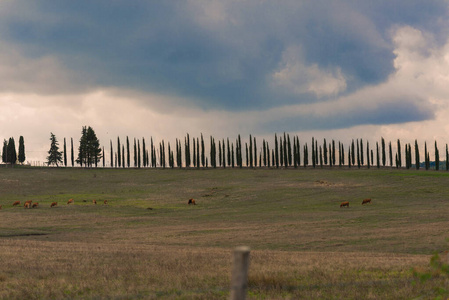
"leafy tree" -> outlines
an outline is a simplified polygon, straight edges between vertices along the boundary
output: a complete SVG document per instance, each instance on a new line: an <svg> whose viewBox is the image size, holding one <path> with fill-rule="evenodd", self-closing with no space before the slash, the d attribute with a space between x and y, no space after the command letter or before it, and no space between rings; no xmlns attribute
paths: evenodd
<svg viewBox="0 0 449 300"><path fill-rule="evenodd" d="M96 166L99 161L100 161L101 157L101 152L100 143L96 135L94 130L90 126L88 127L84 126L82 130L82 135L80 141L79 152L77 162L82 166L89 167Z"/></svg>
<svg viewBox="0 0 449 300"><path fill-rule="evenodd" d="M51 135L50 139L51 143L50 150L48 151L47 164L50 165L55 165L58 167L59 165L57 164L62 163L62 154L60 150L59 152L59 144L57 140L55 135L52 132Z"/></svg>
<svg viewBox="0 0 449 300"><path fill-rule="evenodd" d="M19 141L18 159L19 163L23 164L25 161L25 151L24 140L23 136L20 136ZM65 142L65 139L64 140Z"/></svg>

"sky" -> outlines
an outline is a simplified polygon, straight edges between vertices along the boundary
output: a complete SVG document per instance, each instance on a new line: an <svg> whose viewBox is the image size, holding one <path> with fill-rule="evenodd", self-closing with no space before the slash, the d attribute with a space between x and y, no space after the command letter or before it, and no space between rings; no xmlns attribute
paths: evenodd
<svg viewBox="0 0 449 300"><path fill-rule="evenodd" d="M403 143L438 143L442 149L449 140L449 125L445 118L449 113L449 1L435 0L370 1L344 0L321 1L283 0L278 1L240 0L126 1L120 0L75 1L71 0L0 0L0 138L24 136L27 161L45 161L50 145L50 132L54 133L62 146L63 139L73 139L77 148L83 126L91 126L107 150L111 141L140 138L175 142L175 138L184 139L185 135L235 139L238 134L272 140L275 133L287 133L298 136L303 143L310 142L311 137L346 142L360 138L373 144L383 137L395 145L397 138Z"/></svg>

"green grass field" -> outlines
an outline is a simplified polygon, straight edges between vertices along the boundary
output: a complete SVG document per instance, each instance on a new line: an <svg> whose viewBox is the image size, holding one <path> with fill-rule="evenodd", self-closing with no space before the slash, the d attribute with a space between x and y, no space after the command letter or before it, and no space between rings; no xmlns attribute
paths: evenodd
<svg viewBox="0 0 449 300"><path fill-rule="evenodd" d="M249 299L414 299L434 299L435 288L448 287L445 277L435 273L431 280L421 284L413 275L412 268L429 271L429 259L433 253L448 249L449 207L449 173L444 172L385 169L217 169L199 170L24 168L0 168L0 299L227 299L229 295L232 249L244 244L251 248L248 294ZM38 208L11 207L16 200L39 202ZM342 201L350 201L350 208L339 208ZM372 204L361 205L363 198L372 198ZM188 198L195 198L197 205L187 205ZM58 202L58 207L50 208L51 202ZM73 197L74 204L66 204Z"/></svg>

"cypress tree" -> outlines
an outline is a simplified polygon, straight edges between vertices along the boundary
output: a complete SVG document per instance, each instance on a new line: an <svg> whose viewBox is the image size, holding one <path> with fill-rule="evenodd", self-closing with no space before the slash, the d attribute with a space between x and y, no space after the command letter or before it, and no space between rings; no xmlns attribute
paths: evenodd
<svg viewBox="0 0 449 300"><path fill-rule="evenodd" d="M332 150L331 143L329 143L329 149L328 147L329 151L329 166L332 167Z"/></svg>
<svg viewBox="0 0 449 300"><path fill-rule="evenodd" d="M371 164L370 163L370 157L369 153L370 155L369 145L369 141L367 141L366 154L367 162L367 166L369 170Z"/></svg>
<svg viewBox="0 0 449 300"><path fill-rule="evenodd" d="M322 169L323 165L323 151L321 146L320 145L319 152L319 160L320 166ZM326 161L326 158L325 159Z"/></svg>
<svg viewBox="0 0 449 300"><path fill-rule="evenodd" d="M392 149L392 145L390 140L389 145L389 153L390 167L393 167L393 160Z"/></svg>
<svg viewBox="0 0 449 300"><path fill-rule="evenodd" d="M121 153L122 157L121 160L122 158L122 168L125 168L125 152L124 148L125 150L123 143L122 145L122 149Z"/></svg>
<svg viewBox="0 0 449 300"><path fill-rule="evenodd" d="M5 163L9 162L7 160L7 146L8 144L5 138L4 140L2 152L2 161Z"/></svg>
<svg viewBox="0 0 449 300"><path fill-rule="evenodd" d="M417 140L415 140L415 164L416 170L419 170L420 166L420 160L419 149Z"/></svg>
<svg viewBox="0 0 449 300"><path fill-rule="evenodd" d="M200 153L199 148L200 150L199 143L199 138L197 138L197 168L200 168Z"/></svg>
<svg viewBox="0 0 449 300"><path fill-rule="evenodd" d="M249 140L249 158L250 166L252 169L253 165L253 146L252 137L250 133Z"/></svg>
<svg viewBox="0 0 449 300"><path fill-rule="evenodd" d="M219 164L221 168L222 166L222 153L221 142L219 139L218 151L219 149Z"/></svg>
<svg viewBox="0 0 449 300"><path fill-rule="evenodd" d="M343 167L345 164L345 156L344 145L345 144L341 143L341 158L342 162L341 163Z"/></svg>
<svg viewBox="0 0 449 300"><path fill-rule="evenodd" d="M355 163L355 148L354 139L352 140L351 155L352 164L354 167Z"/></svg>
<svg viewBox="0 0 449 300"><path fill-rule="evenodd" d="M230 166L231 164L231 154L230 145L229 138L227 138L227 165Z"/></svg>
<svg viewBox="0 0 449 300"><path fill-rule="evenodd" d="M238 154L239 166L241 169L243 165L242 152L242 146L240 134L238 136Z"/></svg>
<svg viewBox="0 0 449 300"><path fill-rule="evenodd" d="M359 143L358 139L356 140L357 148L356 146L357 152L357 165L360 170L361 165L360 154L360 150Z"/></svg>
<svg viewBox="0 0 449 300"><path fill-rule="evenodd" d="M110 140L110 159L111 167L113 167L113 151L112 140ZM73 165L73 162L72 163Z"/></svg>
<svg viewBox="0 0 449 300"><path fill-rule="evenodd" d="M364 164L364 156L363 151L364 153L363 148L364 150L363 145L363 141L364 140L360 139L360 159L362 167Z"/></svg>
<svg viewBox="0 0 449 300"><path fill-rule="evenodd" d="M265 139L263 139L263 162L265 167L267 166L267 162L266 151L266 146Z"/></svg>
<svg viewBox="0 0 449 300"><path fill-rule="evenodd" d="M102 151L103 155L102 153L102 157L103 169L105 166L105 153L104 146L102 147Z"/></svg>
<svg viewBox="0 0 449 300"><path fill-rule="evenodd" d="M138 168L141 168L141 153L140 144L140 140L137 140L137 154Z"/></svg>
<svg viewBox="0 0 449 300"><path fill-rule="evenodd" d="M425 156L425 169L428 170L430 166L429 158L427 149L427 145L425 141L425 148L424 152Z"/></svg>
<svg viewBox="0 0 449 300"><path fill-rule="evenodd" d="M196 152L196 142L194 137L193 139L193 167L196 167L197 166L197 162L196 157L197 157Z"/></svg>
<svg viewBox="0 0 449 300"><path fill-rule="evenodd" d="M289 163L288 154L288 146L286 134L284 131L283 149L284 147L284 166L287 167L288 167Z"/></svg>
<svg viewBox="0 0 449 300"><path fill-rule="evenodd" d="M17 161L17 154L15 146L15 142L13 137L12 136L9 140L7 148L7 161L13 165L15 165Z"/></svg>
<svg viewBox="0 0 449 300"><path fill-rule="evenodd" d="M117 141L117 149L118 163L118 167L121 167L121 159L122 157L121 152L121 148L120 139L118 136Z"/></svg>
<svg viewBox="0 0 449 300"><path fill-rule="evenodd" d="M326 166L328 162L327 159L327 153L328 155L327 144L326 140L324 137L323 148L323 155L320 153L320 165L322 165L321 161L322 157L323 156L324 156L324 163ZM321 146L320 148L320 152L321 152Z"/></svg>
<svg viewBox="0 0 449 300"><path fill-rule="evenodd" d="M19 139L18 159L19 163L23 164L25 161L25 151L24 140L23 136L20 136ZM64 149L65 165L67 165L65 151L65 137L64 139Z"/></svg>
<svg viewBox="0 0 449 300"><path fill-rule="evenodd" d="M336 141L332 140L332 163L335 167L336 160L335 159L335 142Z"/></svg>
<svg viewBox="0 0 449 300"><path fill-rule="evenodd" d="M126 143L127 155L127 166L129 169L130 165L130 149L129 138L127 135L126 139Z"/></svg>
<svg viewBox="0 0 449 300"><path fill-rule="evenodd" d="M379 149L378 142L376 142L376 149L377 155L376 153L377 159L377 168L380 168L380 164Z"/></svg>
<svg viewBox="0 0 449 300"><path fill-rule="evenodd" d="M398 138L397 143L398 159L398 166L401 167L402 167L402 161L401 146L400 140Z"/></svg>
<svg viewBox="0 0 449 300"><path fill-rule="evenodd" d="M266 142L266 146L267 158L267 167L270 167L270 151L268 142Z"/></svg>
<svg viewBox="0 0 449 300"><path fill-rule="evenodd" d="M201 163L203 168L205 165L205 146L203 138L203 134L201 132Z"/></svg>
<svg viewBox="0 0 449 300"><path fill-rule="evenodd" d="M144 168L145 166L146 168L147 164L146 149L145 140L143 136L142 138L142 156L143 160L142 164ZM178 141L176 138L176 145L178 145L178 144L177 140ZM177 152L178 154L178 150L177 148Z"/></svg>
<svg viewBox="0 0 449 300"><path fill-rule="evenodd" d="M134 138L134 167L137 167L137 159L138 161L137 152L137 147L136 138Z"/></svg>
<svg viewBox="0 0 449 300"><path fill-rule="evenodd" d="M274 146L275 158L274 162L276 163L276 168L279 168L279 156L278 139L276 133L274 135Z"/></svg>
<svg viewBox="0 0 449 300"><path fill-rule="evenodd" d="M257 167L257 148L256 137L253 137L254 141L254 166ZM259 161L260 163L260 160Z"/></svg>
<svg viewBox="0 0 449 300"><path fill-rule="evenodd" d="M304 164L303 162L304 167L307 167L308 163L308 147L307 142L304 146Z"/></svg>
<svg viewBox="0 0 449 300"><path fill-rule="evenodd" d="M449 169L449 157L448 144L446 144L446 171L448 171Z"/></svg>
<svg viewBox="0 0 449 300"><path fill-rule="evenodd" d="M437 142L435 140L435 168L438 172L439 168L439 162L440 164L439 155L439 151L437 146Z"/></svg>
<svg viewBox="0 0 449 300"><path fill-rule="evenodd" d="M66 138L64 138L63 151L63 156L64 166L67 167L67 151L66 142ZM20 151L21 153L20 148L20 139L19 142L19 163L20 161Z"/></svg>
<svg viewBox="0 0 449 300"><path fill-rule="evenodd" d="M248 168L249 164L249 160L248 149L248 145L249 144L245 143L246 149L246 165Z"/></svg>
<svg viewBox="0 0 449 300"><path fill-rule="evenodd" d="M316 166L316 157L315 144L314 137L312 137L312 167L315 168Z"/></svg>
<svg viewBox="0 0 449 300"><path fill-rule="evenodd" d="M234 146L232 142L231 147L231 152L232 168L236 167L235 166L235 161L234 150Z"/></svg>
<svg viewBox="0 0 449 300"><path fill-rule="evenodd" d="M385 141L383 137L381 138L382 154L382 166L385 166L386 164L386 156Z"/></svg>
<svg viewBox="0 0 449 300"><path fill-rule="evenodd" d="M280 143L279 141L280 147L280 166L284 166L284 151L282 138L280 138Z"/></svg>

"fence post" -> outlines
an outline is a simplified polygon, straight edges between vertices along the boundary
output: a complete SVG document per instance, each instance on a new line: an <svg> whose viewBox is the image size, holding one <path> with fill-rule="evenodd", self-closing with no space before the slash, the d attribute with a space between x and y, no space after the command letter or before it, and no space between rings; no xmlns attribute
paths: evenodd
<svg viewBox="0 0 449 300"><path fill-rule="evenodd" d="M230 300L244 300L246 297L247 282L249 262L249 258L250 248L246 246L241 246L234 249L232 277L231 282L231 289Z"/></svg>

